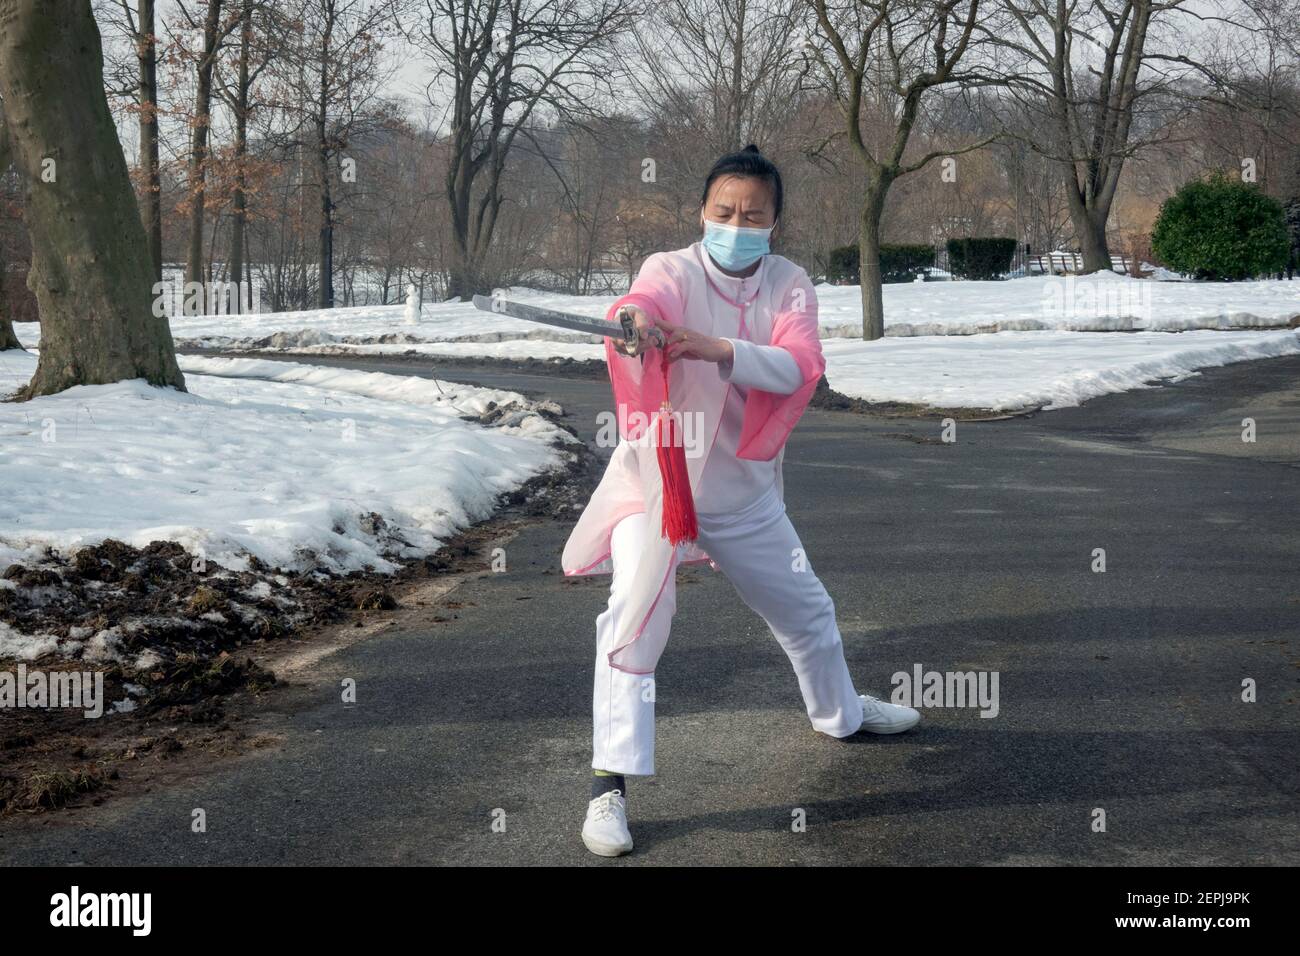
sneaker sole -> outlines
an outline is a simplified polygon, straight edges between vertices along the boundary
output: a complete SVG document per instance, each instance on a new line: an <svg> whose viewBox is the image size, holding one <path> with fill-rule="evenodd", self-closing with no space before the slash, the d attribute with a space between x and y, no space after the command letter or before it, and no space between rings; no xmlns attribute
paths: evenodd
<svg viewBox="0 0 1300 956"><path fill-rule="evenodd" d="M616 857L631 852L634 844L618 845L602 843L594 840L583 833L582 837L584 844L590 852L603 857Z"/></svg>
<svg viewBox="0 0 1300 956"><path fill-rule="evenodd" d="M920 718L912 723L884 729L879 729L863 727L859 729L858 733L869 733L879 735L887 735L901 733L914 728L920 724Z"/></svg>
<svg viewBox="0 0 1300 956"><path fill-rule="evenodd" d="M836 739L845 740L859 733L868 733L876 735L890 735L905 732L919 726L923 720L919 717L914 722L907 724L885 729L876 729L863 727L846 737L838 738L821 731L816 731L817 733Z"/></svg>

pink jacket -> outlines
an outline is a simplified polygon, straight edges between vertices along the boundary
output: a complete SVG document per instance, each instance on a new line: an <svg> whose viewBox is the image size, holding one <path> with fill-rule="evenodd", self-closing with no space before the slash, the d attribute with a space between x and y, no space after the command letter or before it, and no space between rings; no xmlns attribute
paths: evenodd
<svg viewBox="0 0 1300 956"><path fill-rule="evenodd" d="M803 384L791 395L777 395L751 387L746 398L738 457L756 460L780 459L787 438L804 411L826 366L819 339L816 294L804 270L782 256L767 255L757 293L743 304L725 296L708 277L701 257L706 254L697 242L688 248L649 256L627 295L610 306L610 320L623 305L636 305L649 315L714 336L740 338L789 350L803 375ZM638 358L621 354L607 338L606 352L620 440L602 479L566 543L561 562L566 576L611 573L610 542L613 528L624 516L645 511L652 529L629 595L630 614L622 615L609 661L612 667L632 673L651 674L663 649L641 640L646 622L678 562L711 560L697 542L675 548L658 534L662 510L662 485L648 425L663 399L662 353L655 349ZM680 359L669 368L672 408L689 417L687 463L692 489L696 488L713 445L731 384L721 379L714 363ZM699 441L690 445L693 425Z"/></svg>

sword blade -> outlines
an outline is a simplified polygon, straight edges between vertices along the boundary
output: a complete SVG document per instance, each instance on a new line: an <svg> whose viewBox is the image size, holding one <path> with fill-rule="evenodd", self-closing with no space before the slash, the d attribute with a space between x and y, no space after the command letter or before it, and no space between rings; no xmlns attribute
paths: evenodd
<svg viewBox="0 0 1300 956"><path fill-rule="evenodd" d="M481 310L570 330L619 339L625 339L622 325L603 320L482 295L474 295L473 304Z"/></svg>

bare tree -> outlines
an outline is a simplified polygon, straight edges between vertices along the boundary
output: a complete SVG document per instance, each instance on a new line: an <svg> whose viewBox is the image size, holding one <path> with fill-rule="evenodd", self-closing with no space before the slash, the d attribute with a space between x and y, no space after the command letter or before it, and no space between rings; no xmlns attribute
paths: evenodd
<svg viewBox="0 0 1300 956"><path fill-rule="evenodd" d="M143 201L142 215L146 229L156 282L162 279L162 214L158 77L158 38L155 0L99 0L101 16L114 33L120 33L130 44L129 62L121 56L105 56L110 65L104 78L111 94L128 99L128 111L135 114L138 125L138 165Z"/></svg>
<svg viewBox="0 0 1300 956"><path fill-rule="evenodd" d="M1282 199L1300 195L1300 10L1293 0L1240 0L1236 7L1230 8L1231 22L1219 24L1212 47L1196 65L1204 74L1206 87L1197 98L1202 108L1193 120L1194 128L1182 134L1202 147L1207 162L1235 168L1244 165L1243 172L1267 193Z"/></svg>
<svg viewBox="0 0 1300 956"><path fill-rule="evenodd" d="M0 351L22 347L13 328L8 305L8 297L5 287L5 278L7 267L4 256L0 255ZM11 161L11 149L9 141L9 135L2 102L0 102L0 176L8 171Z"/></svg>
<svg viewBox="0 0 1300 956"><path fill-rule="evenodd" d="M279 53L277 71L281 91L276 104L288 127L272 136L279 145L303 151L312 164L318 199L317 306L331 309L335 300L333 276L337 203L335 166L353 138L386 124L395 110L380 96L394 65L384 57L384 40L397 33L405 0L297 0L291 19L298 24L298 36Z"/></svg>
<svg viewBox="0 0 1300 956"><path fill-rule="evenodd" d="M675 227L663 239L667 242L688 241L698 234L699 185L714 160L753 141L778 163L787 166L799 158L798 116L804 105L799 79L808 62L802 55L804 0L664 0L638 19L630 33L635 58L627 82L648 121L647 156L656 162L656 175L650 186L639 191L662 209ZM784 222L780 236L791 235Z"/></svg>
<svg viewBox="0 0 1300 956"><path fill-rule="evenodd" d="M1067 237L1071 226L1070 211L1066 195L1066 186L1058 164L1031 148L1026 137L1033 134L1033 121L1011 103L1002 121L1012 134L999 142L996 146L1008 190L1007 201L1012 209L1016 224L1016 236L1029 244L1030 248L1042 252L1058 249Z"/></svg>
<svg viewBox="0 0 1300 956"><path fill-rule="evenodd" d="M1143 128L1143 103L1172 95L1189 71L1175 66L1183 57L1156 49L1156 29L1180 10L1188 0L1002 0L1020 29L1001 35L1001 41L1018 59L1011 65L1012 87L1027 111L1037 119L1036 133L1029 138L1035 150L1057 162L1065 181L1067 202L1085 273L1111 269L1107 225L1126 159L1161 139L1164 127Z"/></svg>
<svg viewBox="0 0 1300 956"><path fill-rule="evenodd" d="M654 14L641 20L633 32L641 66L631 78L641 102L649 106L658 121L692 129L695 151L711 158L741 148L748 142L762 142L782 135L791 112L797 107L798 81L803 59L800 55L800 0L667 0L656 6Z"/></svg>
<svg viewBox="0 0 1300 956"><path fill-rule="evenodd" d="M307 234L316 218L314 211L303 208L309 177L305 175L300 162L302 150L287 151L277 147L272 150L269 163L270 173L262 187L261 195L266 207L260 216L250 219L247 225L252 256L263 291L268 294L271 311L308 309L315 303L317 270L313 250L318 242L315 235L309 239Z"/></svg>
<svg viewBox="0 0 1300 956"><path fill-rule="evenodd" d="M225 272L230 281L245 282L247 269L247 228L251 165L248 144L250 117L260 104L253 98L253 90L262 74L271 64L287 27L275 6L251 0L239 0L238 42L233 69L234 81L228 83L223 75L223 64L218 64L216 87L231 111L234 122L234 139L231 157L232 168L230 242Z"/></svg>
<svg viewBox="0 0 1300 956"><path fill-rule="evenodd" d="M3 256L0 256L0 352L9 349L22 349L22 345L13 329L13 323L9 316L9 298L5 291L5 272L6 266ZM0 162L8 166L9 146L8 140L9 132L0 124ZM0 168L0 174L5 171ZM2 114L4 108L0 108Z"/></svg>
<svg viewBox="0 0 1300 956"><path fill-rule="evenodd" d="M250 93L254 79L254 70L251 66L253 35L253 0L240 0L240 13L237 76L233 89L223 88L222 95L230 107L235 121L234 155L235 177L232 199L232 216L230 250L227 263L227 274L232 282L244 282L244 256L246 233L247 175L246 168L248 119L250 108Z"/></svg>
<svg viewBox="0 0 1300 956"><path fill-rule="evenodd" d="M26 217L34 255L27 282L37 299L43 336L37 370L23 397L57 392L73 386L141 377L153 384L185 388L166 319L154 317L150 306L153 272L144 229L105 93L100 35L88 0L65 4L59 17L51 18L43 0L0 0L0 89L12 158L28 189ZM8 157L0 156L0 165L8 166Z"/></svg>
<svg viewBox="0 0 1300 956"><path fill-rule="evenodd" d="M193 59L196 82L194 107L191 119L191 143L188 165L188 183L189 229L185 275L185 282L204 282L207 278L204 250L204 233L208 160L212 111L213 73L221 47L233 25L239 21L239 15L231 16L228 10L223 20L223 0L202 0L203 17L200 21L184 2L178 6L181 20L189 29L197 32L198 48L188 51Z"/></svg>
<svg viewBox="0 0 1300 956"><path fill-rule="evenodd" d="M0 351L23 348L14 331L7 309L7 298L4 293L4 263L0 260Z"/></svg>
<svg viewBox="0 0 1300 956"><path fill-rule="evenodd" d="M534 190L530 195L530 208L534 196L547 207L554 208L554 216L548 217L552 227L539 255L545 273L558 279L557 288L573 294L586 295L601 291L613 291L605 277L609 252L616 242L613 226L619 201L626 197L629 171L637 168L639 157L627 148L636 125L626 118L613 117L595 122L590 129L562 124L545 137L536 137L544 148L534 156L552 172L556 190ZM519 179L531 175L533 180L551 180L527 167L518 170Z"/></svg>
<svg viewBox="0 0 1300 956"><path fill-rule="evenodd" d="M990 34L987 5L978 0L808 0L829 49L816 45L810 50L820 64L827 87L841 107L848 142L867 175L859 209L859 247L864 340L878 339L884 335L883 306L880 265L881 221L890 187L901 177L916 172L939 157L956 155L986 146L994 137L985 137L960 148L935 148L909 161L908 148L926 100L944 87L1002 85L1005 80L989 71L980 56Z"/></svg>
<svg viewBox="0 0 1300 956"><path fill-rule="evenodd" d="M364 242L364 263L376 280L378 303L385 304L404 301L407 283L414 284L422 296L432 283L431 252L443 205L439 185L442 171L428 146L431 133L397 122L377 145L364 153L364 161L372 172L360 184L352 203L357 212L357 231Z"/></svg>
<svg viewBox="0 0 1300 956"><path fill-rule="evenodd" d="M610 56L618 36L629 25L634 10L627 0L426 0L419 37L436 73L427 93L432 104L440 88L447 92L450 159L444 186L455 240L448 288L451 296L468 296L491 285L483 268L503 202L503 175L516 138L544 113L576 122L591 114L598 100L610 92L609 79L617 70Z"/></svg>

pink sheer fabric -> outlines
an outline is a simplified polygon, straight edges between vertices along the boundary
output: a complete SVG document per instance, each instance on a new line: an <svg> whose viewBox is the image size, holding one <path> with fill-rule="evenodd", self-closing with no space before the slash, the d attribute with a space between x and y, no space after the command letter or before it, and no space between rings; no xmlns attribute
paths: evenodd
<svg viewBox="0 0 1300 956"><path fill-rule="evenodd" d="M777 395L755 389L747 397L739 456L746 459L769 460L776 456L805 410L826 367L818 335L816 295L805 275L803 285L793 288L784 309L773 316L769 343L761 343L785 348L795 358L805 382L793 395ZM639 437L646 421L663 401L662 353L655 349L646 354L645 362L621 354L610 339L605 339L606 355L616 407L637 413L628 430L619 431L628 440ZM637 306L648 315L699 330L701 324L685 316L684 300L672 277L672 265L658 256L648 259L630 292L611 305L606 317L613 322L619 309L627 305ZM745 310L714 287L700 264L697 271L712 293L726 304L741 309L742 324ZM678 362L679 368L702 363Z"/></svg>
<svg viewBox="0 0 1300 956"><path fill-rule="evenodd" d="M771 254L765 260L759 289L752 300L743 304L727 298L709 282L698 243L685 249L655 255L647 259L629 293L609 308L611 320L623 305L634 305L652 316L717 337L743 338L789 350L804 377L802 386L788 396L750 388L746 397L738 458L769 461L782 453L787 438L804 411L826 366L818 335L816 295L804 270L788 260ZM653 528L658 528L662 511L662 487L648 427L664 398L661 352L655 348L642 358L623 355L608 338L605 344L620 441L600 483L566 543L561 564L566 575L611 573L609 540L616 523L627 515L645 510ZM640 640L647 619L677 563L710 560L696 542L676 547L652 535L638 564L634 588L609 658L612 667L634 673L652 673L663 648ZM687 462L692 488L696 488L716 436L730 384L720 379L714 363L679 359L668 371L673 408L689 417ZM690 443L693 424L696 441L694 449Z"/></svg>

